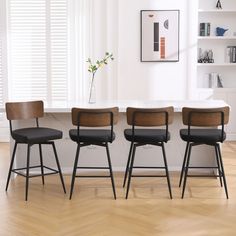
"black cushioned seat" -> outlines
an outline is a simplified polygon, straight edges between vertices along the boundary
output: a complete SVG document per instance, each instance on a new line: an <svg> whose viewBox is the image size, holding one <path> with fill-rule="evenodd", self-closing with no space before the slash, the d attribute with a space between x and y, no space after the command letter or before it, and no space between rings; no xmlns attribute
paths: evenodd
<svg viewBox="0 0 236 236"><path fill-rule="evenodd" d="M110 130L98 129L81 129L79 132L79 141L82 142L111 142L115 140L115 133L113 132L111 138L111 132ZM76 142L78 141L77 130L78 129L73 129L69 131L70 138L74 141Z"/></svg>
<svg viewBox="0 0 236 236"><path fill-rule="evenodd" d="M134 137L132 134L132 129L126 129L125 128L124 133L126 140L130 141L139 142L151 142L149 143L156 142L164 142L170 140L170 134L168 131L166 139L166 130L160 129L135 129L134 133Z"/></svg>
<svg viewBox="0 0 236 236"><path fill-rule="evenodd" d="M228 193L223 163L220 147L220 143L224 142L226 138L226 134L224 130L224 126L228 123L229 119L229 107L225 107L213 108L194 108L186 107L182 108L182 118L183 124L189 128L180 129L180 136L182 140L186 142L186 147L180 176L179 185L180 188L183 180L182 199L184 196L187 179L187 177L219 177L221 188L224 184L226 196L228 199ZM192 148L201 145L205 145L213 147L215 151L215 157L216 159L212 166L207 166L199 165L197 166L190 164L191 154ZM217 170L218 173L214 172L214 175L210 174L188 174L189 169L210 169Z"/></svg>
<svg viewBox="0 0 236 236"><path fill-rule="evenodd" d="M75 157L74 165L71 182L70 199L72 198L75 180L76 177L84 178L87 177L107 177L111 178L112 187L113 191L114 198L116 199L115 183L114 181L108 143L112 143L115 139L115 134L113 131L113 125L118 122L118 107L113 107L109 108L90 109L84 108L72 108L71 112L72 116L72 124L78 128L69 130L69 135L72 141L77 142L77 149ZM78 162L80 154L80 149L83 147L89 146L91 145L105 147L107 156L108 163L108 167L104 166L79 166ZM109 170L110 174L101 176L101 175L77 175L77 169L100 169Z"/></svg>
<svg viewBox="0 0 236 236"><path fill-rule="evenodd" d="M14 102L6 103L6 111L7 119L9 120L11 137L15 142L13 149L7 180L6 187L7 192L11 174L13 172L22 176L26 178L26 184L25 199L27 202L28 198L29 179L33 177L42 176L42 182L44 185L44 176L54 174L59 174L64 192L66 194L66 190L58 157L54 141L62 138L62 132L59 130L39 126L39 118L44 117L44 106L43 101L28 101L26 102ZM22 145L22 144L27 145L26 166L19 168L13 168L14 161L16 156L16 151L19 144ZM44 165L43 160L43 153L42 146L44 145L52 145L52 147L54 154L57 167L56 169ZM30 161L31 159L31 147L37 145L38 145L39 149L39 157L40 165L31 165ZM26 128L14 129L13 124L15 120L19 120L19 127L21 124L21 120L35 120L35 126L27 127ZM30 170L36 168L41 168L41 174L30 174ZM47 171L45 174L45 168ZM25 170L25 173L22 171Z"/></svg>
<svg viewBox="0 0 236 236"><path fill-rule="evenodd" d="M180 132L181 139L187 142L204 143L212 143L221 142L222 140L222 130L214 129L191 129L190 133L190 137L188 134L188 129L181 129ZM223 132L223 142L226 138L226 134L227 133Z"/></svg>
<svg viewBox="0 0 236 236"><path fill-rule="evenodd" d="M37 143L44 142L52 140L61 139L62 137L62 132L58 130L49 128L39 127L38 128L32 127L33 128L29 128L17 129L12 132L12 138L19 143Z"/></svg>
<svg viewBox="0 0 236 236"><path fill-rule="evenodd" d="M172 198L171 186L170 181L165 151L164 143L167 143L170 139L170 132L168 131L168 127L173 121L173 107L153 108L140 108L128 107L126 111L127 119L127 124L132 126L132 128L124 130L124 135L126 140L130 142L130 147L125 173L123 184L124 188L128 177L128 180L126 194L126 199L128 198L129 190L130 189L131 177L166 177L167 179L168 186L170 198ZM161 147L163 156L164 165L160 166L135 166L134 164L136 149L138 147L144 146L145 145L150 145L154 146ZM132 172L134 168L157 169L164 169L166 173L165 175L133 175Z"/></svg>

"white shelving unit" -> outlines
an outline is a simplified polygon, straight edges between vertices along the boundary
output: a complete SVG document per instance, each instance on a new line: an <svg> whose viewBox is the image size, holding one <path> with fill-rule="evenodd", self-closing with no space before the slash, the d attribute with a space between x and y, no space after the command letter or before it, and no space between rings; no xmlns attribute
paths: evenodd
<svg viewBox="0 0 236 236"><path fill-rule="evenodd" d="M213 52L214 63L197 63L197 88L202 89L207 89L209 86L209 82L208 78L210 73L216 73L220 74L223 81L223 87L228 88L236 87L236 63L228 63L226 59L226 50L227 46L236 46L236 0L221 0L222 5L222 9L216 9L216 0L198 0L198 27L203 22L210 22L210 36L199 36L199 29L198 29L197 44L197 48L201 48L203 52L211 49ZM222 36L216 36L216 27L221 27L229 30Z"/></svg>
<svg viewBox="0 0 236 236"><path fill-rule="evenodd" d="M226 58L226 50L227 46L236 46L236 0L221 0L222 9L216 9L216 4L217 0L198 0L197 20L198 30L196 40L197 46L196 51L200 48L204 51L207 50L212 50L213 52L214 63L196 63L196 76L192 78L196 79L195 87L196 85L198 99L221 99L228 103L231 107L230 123L227 128L229 140L236 140L236 63L229 63ZM209 88L209 73L216 73L221 75L223 84L223 88ZM199 25L204 22L210 24L210 36L199 36ZM216 36L216 27L220 27L226 29L228 29L223 36Z"/></svg>

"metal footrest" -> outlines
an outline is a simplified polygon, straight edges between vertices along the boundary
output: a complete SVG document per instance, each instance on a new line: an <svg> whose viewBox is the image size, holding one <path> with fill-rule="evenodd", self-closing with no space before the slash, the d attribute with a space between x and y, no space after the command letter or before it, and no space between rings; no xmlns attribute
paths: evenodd
<svg viewBox="0 0 236 236"><path fill-rule="evenodd" d="M131 175L131 177L168 177L165 175Z"/></svg>
<svg viewBox="0 0 236 236"><path fill-rule="evenodd" d="M188 177L207 177L211 178L222 177L223 175L221 171L219 170L218 170L219 174L217 175L218 174L212 175L196 174L190 174L186 176ZM192 166L187 168L189 169L219 169L219 168L214 166L208 167L198 167L200 166L196 167ZM185 166L185 170L186 172L186 168Z"/></svg>
<svg viewBox="0 0 236 236"><path fill-rule="evenodd" d="M222 173L218 174L220 175L187 175L187 177L203 177L210 178L223 177Z"/></svg>
<svg viewBox="0 0 236 236"><path fill-rule="evenodd" d="M77 175L74 177L81 178L109 178L112 176L108 175L110 176L101 176L95 175L89 176L85 175L87 176L83 175Z"/></svg>
<svg viewBox="0 0 236 236"><path fill-rule="evenodd" d="M135 166L131 167L134 169L135 168L139 169L137 168L142 169L166 169L166 167L159 167L145 166Z"/></svg>
<svg viewBox="0 0 236 236"><path fill-rule="evenodd" d="M77 169L109 169L109 167L77 167Z"/></svg>
<svg viewBox="0 0 236 236"><path fill-rule="evenodd" d="M76 178L110 178L111 176L112 175L107 176L95 175L89 176L91 175L75 175ZM105 170L109 170L109 167L91 167L93 166L89 167L84 167L86 166L80 167L80 166L76 168L78 169L93 169L97 170L95 169L99 170L103 169Z"/></svg>
<svg viewBox="0 0 236 236"><path fill-rule="evenodd" d="M218 169L218 167L214 166L213 167L211 166L204 167L196 166L189 166L188 169ZM185 168L186 170L186 167Z"/></svg>
<svg viewBox="0 0 236 236"><path fill-rule="evenodd" d="M28 170L27 169L26 167L22 167L24 168L20 168L12 169L11 171L21 176L26 177L27 177L26 174L21 173L20 171L24 170ZM45 166L43 166L43 168L51 171L52 172L46 173L43 174L44 176L49 175L55 174L59 173L59 171L49 167ZM41 166L39 165L37 166L31 166L30 165L29 170L32 169L37 168L41 168ZM42 174L37 174L33 175L30 175L29 178L42 176Z"/></svg>

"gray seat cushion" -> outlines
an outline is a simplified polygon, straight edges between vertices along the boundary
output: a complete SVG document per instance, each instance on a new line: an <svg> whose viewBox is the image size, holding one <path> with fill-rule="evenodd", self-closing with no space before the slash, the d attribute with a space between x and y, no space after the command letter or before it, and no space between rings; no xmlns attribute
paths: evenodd
<svg viewBox="0 0 236 236"><path fill-rule="evenodd" d="M126 140L131 141L145 143L149 143L162 142L166 141L166 130L164 129L135 129L134 136L134 140L132 134L132 129L125 129L124 131L124 135L126 139ZM170 133L168 132L167 136L167 140L170 140Z"/></svg>
<svg viewBox="0 0 236 236"><path fill-rule="evenodd" d="M79 135L79 139L78 139L77 134L77 129L71 129L69 132L70 137L73 141L77 142L79 140L79 142L85 142L89 143L98 142L110 142L114 141L115 137L115 134L114 131L111 138L111 132L110 130L98 129L80 129Z"/></svg>
<svg viewBox="0 0 236 236"><path fill-rule="evenodd" d="M39 143L46 142L51 140L60 139L62 138L62 132L58 130L54 129L41 127L37 128L38 127L34 127L30 128L27 128L17 129L12 132L12 137L16 142L21 143Z"/></svg>
<svg viewBox="0 0 236 236"><path fill-rule="evenodd" d="M190 134L190 136L188 136L188 129L181 129L180 132L180 136L182 139L183 140L188 142L203 143L214 143L224 141L226 138L226 133L224 132L223 136L223 140L221 140L222 132L221 130L217 129L191 129Z"/></svg>

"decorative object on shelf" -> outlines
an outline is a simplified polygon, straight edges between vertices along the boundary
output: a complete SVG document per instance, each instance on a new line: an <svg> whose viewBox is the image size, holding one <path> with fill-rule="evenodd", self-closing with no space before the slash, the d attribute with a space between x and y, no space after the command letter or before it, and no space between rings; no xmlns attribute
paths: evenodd
<svg viewBox="0 0 236 236"><path fill-rule="evenodd" d="M95 76L95 75L98 69L105 65L107 65L109 59L114 60L113 55L112 53L106 52L104 58L103 57L100 61L98 60L97 59L96 63L93 63L89 57L87 61L89 63L88 70L92 75L92 78L90 78L89 97L88 102L91 103L95 103L96 101L95 80L94 82Z"/></svg>
<svg viewBox="0 0 236 236"><path fill-rule="evenodd" d="M213 63L214 62L213 55L213 51L211 50L209 50L207 54L208 54L208 61L209 63Z"/></svg>
<svg viewBox="0 0 236 236"><path fill-rule="evenodd" d="M199 31L199 35L202 36L210 36L210 23L208 22L202 22L204 23L200 23Z"/></svg>
<svg viewBox="0 0 236 236"><path fill-rule="evenodd" d="M236 63L236 46L227 46L226 51L226 63Z"/></svg>
<svg viewBox="0 0 236 236"><path fill-rule="evenodd" d="M179 10L141 10L141 62L175 62L179 61Z"/></svg>
<svg viewBox="0 0 236 236"><path fill-rule="evenodd" d="M228 29L220 28L222 27L217 27L216 30L216 36L224 36L225 32L229 30Z"/></svg>
<svg viewBox="0 0 236 236"><path fill-rule="evenodd" d="M202 54L202 50L201 48L197 49L199 50L198 53L198 63L214 63L213 52L210 48L210 50L205 50Z"/></svg>
<svg viewBox="0 0 236 236"><path fill-rule="evenodd" d="M222 6L220 0L218 0L216 4L216 8L218 9L222 9Z"/></svg>
<svg viewBox="0 0 236 236"><path fill-rule="evenodd" d="M202 63L202 57L203 59L202 50L201 48L198 48L198 63Z"/></svg>

